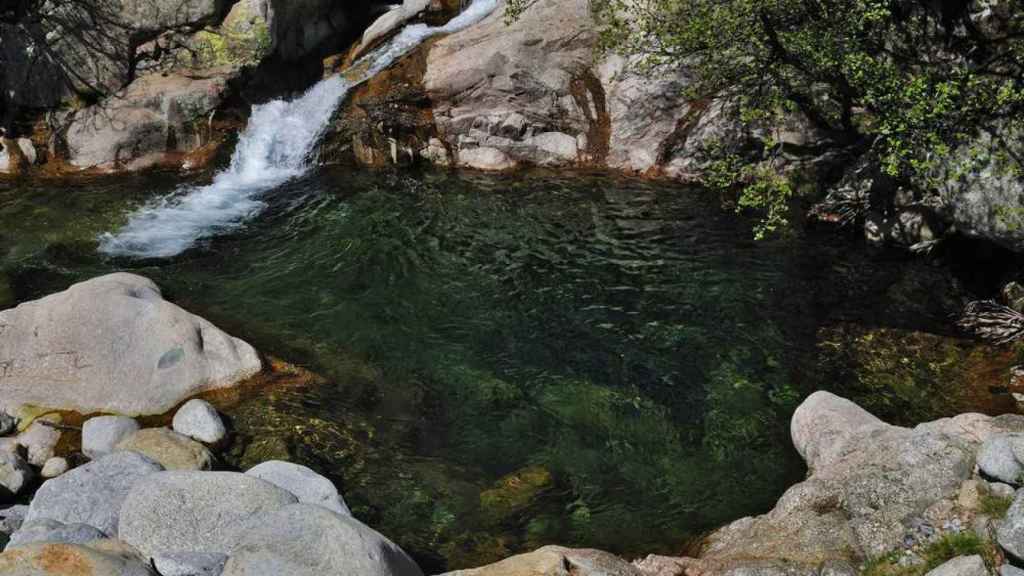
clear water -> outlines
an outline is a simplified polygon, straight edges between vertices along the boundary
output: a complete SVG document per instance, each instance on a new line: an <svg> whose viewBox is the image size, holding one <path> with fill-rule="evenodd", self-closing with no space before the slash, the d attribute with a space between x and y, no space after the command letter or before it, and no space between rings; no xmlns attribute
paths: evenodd
<svg viewBox="0 0 1024 576"><path fill-rule="evenodd" d="M308 464L337 481L356 514L410 550L428 571L477 565L547 543L598 547L628 554L653 552L680 553L687 542L721 523L766 510L805 471L790 447L786 426L793 407L810 389L829 388L869 403L885 417L924 418L948 411L962 381L911 381L899 395L848 376L848 367L821 368L822 330L832 326L943 331L955 302L955 286L943 269L915 261L877 259L841 236L800 231L792 238L754 243L749 222L721 210L718 199L692 188L596 175L539 173L496 176L434 172L398 174L323 167L287 181L259 199L264 208L220 235L205 237L174 258L117 258L99 253L98 234L132 221L138 208L183 187L204 188L210 181L181 182L176 175L146 174L83 182L0 184L0 309L112 270L132 270L155 279L170 298L272 354L321 374L322 383L282 384L248 391L228 409L236 435L224 465L243 467L265 457L287 457Z"/></svg>
<svg viewBox="0 0 1024 576"><path fill-rule="evenodd" d="M430 37L460 31L480 21L495 9L498 0L474 0L464 11L444 25L433 27L422 24L407 26L385 44L357 62L344 74L325 78L293 101L277 100L254 107L246 129L241 134L229 167L216 175L211 183L201 186L184 186L167 195L156 198L137 210L120 230L101 235L100 251L111 256L168 257L180 254L201 239L233 230L268 206L262 196L287 181L306 173L310 166L310 156L336 108L350 89L371 78Z"/></svg>

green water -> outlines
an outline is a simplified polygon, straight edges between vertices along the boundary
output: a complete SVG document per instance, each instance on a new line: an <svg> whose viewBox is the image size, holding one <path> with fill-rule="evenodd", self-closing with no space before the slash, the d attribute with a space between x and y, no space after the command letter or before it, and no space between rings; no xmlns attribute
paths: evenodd
<svg viewBox="0 0 1024 576"><path fill-rule="evenodd" d="M119 226L134 207L180 183L175 175L153 174L66 184L0 184L0 309L112 270L130 270L156 279L168 297L270 353L323 375L323 385L262 389L229 410L236 436L223 465L243 467L272 456L302 461L335 480L356 515L409 549L428 571L476 565L547 543L599 547L622 553L681 552L688 541L727 521L766 510L805 472L788 439L788 418L801 397L817 388L843 389L842 367L820 370L818 333L829 325L942 330L956 290L943 271L926 263L879 259L839 236L798 231L789 238L754 243L748 221L721 210L719 200L698 189L587 174L494 176L430 172L397 174L330 167L265 197L270 207L246 226L167 261L106 260L96 253L96 236ZM902 396L889 405L893 412L920 405Z"/></svg>

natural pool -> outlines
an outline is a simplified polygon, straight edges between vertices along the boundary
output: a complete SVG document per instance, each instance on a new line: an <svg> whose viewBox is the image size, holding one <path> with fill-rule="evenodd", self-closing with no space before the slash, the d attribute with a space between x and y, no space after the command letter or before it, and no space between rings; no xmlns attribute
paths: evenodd
<svg viewBox="0 0 1024 576"><path fill-rule="evenodd" d="M324 381L307 385L258 388L228 409L237 433L223 465L244 467L266 458L292 458L335 479L356 515L407 548L428 571L476 565L547 543L597 547L627 554L656 551L677 553L707 530L738 517L765 511L805 470L788 441L788 417L802 396L821 387L849 395L885 417L912 421L973 407L997 409L975 390L988 384L984 374L969 388L948 375L991 360L990 351L948 337L948 314L957 308L962 291L945 269L920 260L888 259L835 234L800 231L785 239L753 242L749 221L721 209L719 199L695 188L583 173L494 176L440 172L374 172L332 166L287 184L262 197L269 207L240 228L225 231L179 257L141 261L101 257L96 238L120 226L136 206L175 189L183 177L157 173L59 183L0 183L0 309L64 288L75 281L120 269L153 277L171 299L275 356L312 370Z"/></svg>

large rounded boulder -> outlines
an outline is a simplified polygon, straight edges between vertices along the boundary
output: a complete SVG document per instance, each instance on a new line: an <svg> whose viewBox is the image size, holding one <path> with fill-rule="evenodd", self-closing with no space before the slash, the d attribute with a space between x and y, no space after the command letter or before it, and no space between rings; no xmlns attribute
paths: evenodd
<svg viewBox="0 0 1024 576"><path fill-rule="evenodd" d="M0 407L10 412L26 404L89 413L101 412L138 415L165 413L188 397L207 390L228 387L261 371L261 360L251 345L232 337L205 320L164 300L158 287L145 277L118 272L74 285L67 290L0 312L0 388L4 389Z"/></svg>
<svg viewBox="0 0 1024 576"><path fill-rule="evenodd" d="M267 513L298 502L294 495L268 482L241 473L225 472L169 471L152 475L137 484L128 496L121 510L119 537L151 558L173 553L223 553L230 550L241 534Z"/></svg>
<svg viewBox="0 0 1024 576"><path fill-rule="evenodd" d="M30 505L26 518L26 523L38 520L53 520L68 524L84 524L95 527L109 536L117 535L120 508L134 485L145 477L161 470L160 465L140 454L132 452L116 452L107 456L70 471L46 482L40 487Z"/></svg>
<svg viewBox="0 0 1024 576"><path fill-rule="evenodd" d="M223 572L223 576L270 576L286 574L290 576L319 576L325 574L341 574L367 576L422 576L422 572L411 558L395 544L380 534L351 517L339 514L319 506L307 504L295 504L262 516L253 526L240 535Z"/></svg>

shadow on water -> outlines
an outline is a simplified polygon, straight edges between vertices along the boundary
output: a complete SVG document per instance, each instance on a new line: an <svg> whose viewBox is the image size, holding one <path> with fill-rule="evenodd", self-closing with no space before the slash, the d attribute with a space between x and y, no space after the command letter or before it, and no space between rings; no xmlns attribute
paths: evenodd
<svg viewBox="0 0 1024 576"><path fill-rule="evenodd" d="M906 363L906 350L938 350L955 364L975 348L946 339L947 315L959 305L960 290L944 269L923 262L878 258L838 237L800 232L788 239L754 243L748 222L724 211L699 189L587 174L493 176L429 172L403 175L330 168L288 183L265 198L270 208L239 231L212 239L172 260L105 260L96 254L96 236L119 226L133 207L180 184L180 177L152 174L91 182L72 189L45 185L0 191L0 307L60 290L75 281L121 268L153 277L172 299L279 357L309 367L327 379L317 386L265 390L229 410L238 437L226 459L241 468L272 457L305 462L338 482L356 515L412 551L428 571L470 566L547 543L600 547L627 554L657 551L678 554L687 543L720 523L769 509L782 491L805 473L788 440L788 418L803 394L824 387L865 399L881 415L912 420L943 414L960 402L926 352ZM883 362L879 370L863 375L869 362Z"/></svg>

